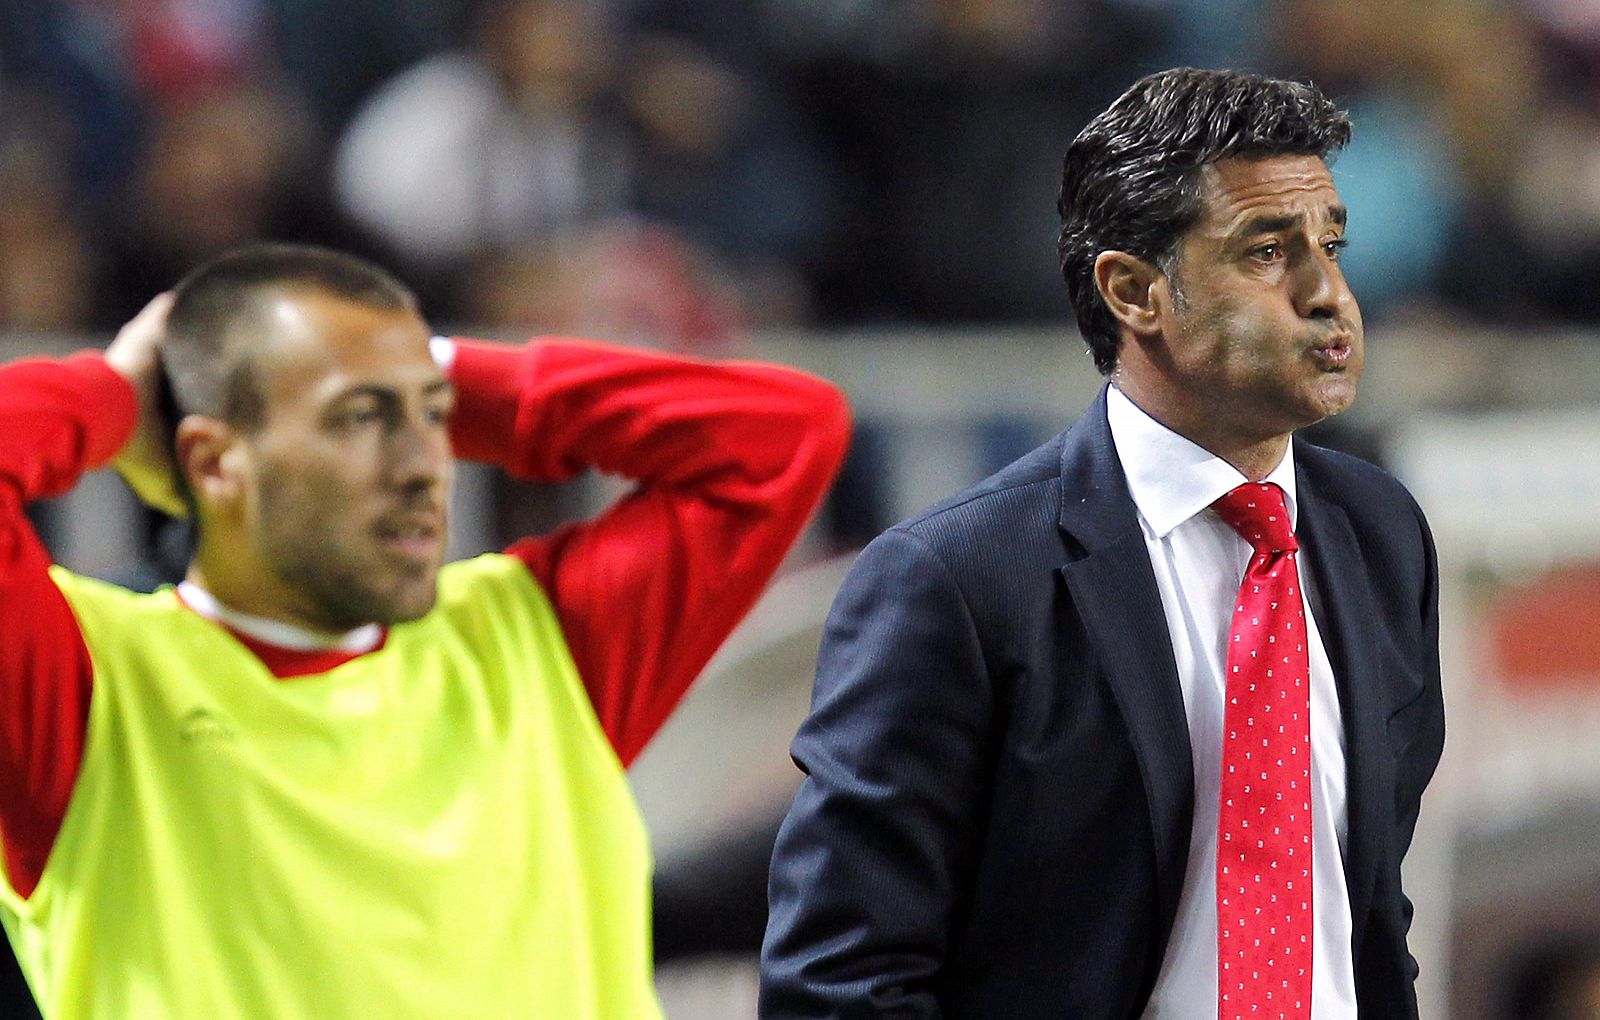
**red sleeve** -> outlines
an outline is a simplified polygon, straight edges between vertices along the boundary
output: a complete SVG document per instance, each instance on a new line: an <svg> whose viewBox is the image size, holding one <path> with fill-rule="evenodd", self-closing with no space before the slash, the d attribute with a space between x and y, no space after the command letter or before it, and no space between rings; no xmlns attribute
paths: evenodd
<svg viewBox="0 0 1600 1020"><path fill-rule="evenodd" d="M29 501L65 493L84 471L103 465L116 454L133 430L138 413L132 389L97 354L83 354L64 360L29 359L0 367L0 636L0 831L6 875L19 894L29 896L36 886L64 816L81 761L91 685L91 666L79 628L64 598L48 576L49 557L22 511Z"/></svg>
<svg viewBox="0 0 1600 1020"><path fill-rule="evenodd" d="M580 341L549 340L519 348L468 341L458 342L452 373L460 395L452 430L459 455L497 465L517 477L540 480L566 479L589 467L635 480L638 485L599 518L515 543L508 551L525 561L550 596L604 729L624 764L631 763L668 716L707 661L758 597L830 483L843 458L850 428L848 407L833 385L794 370L766 364L706 361Z"/></svg>

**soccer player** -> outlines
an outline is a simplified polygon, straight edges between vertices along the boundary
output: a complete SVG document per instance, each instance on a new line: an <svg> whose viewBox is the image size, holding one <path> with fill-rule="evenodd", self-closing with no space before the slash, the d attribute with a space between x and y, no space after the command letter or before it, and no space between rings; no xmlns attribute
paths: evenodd
<svg viewBox="0 0 1600 1020"><path fill-rule="evenodd" d="M775 365L699 361L572 340L537 340L522 348L432 337L406 288L368 263L323 249L262 245L202 266L123 329L107 351L0 366L0 629L0 916L47 1020L90 1018L638 1018L658 1015L649 971L647 841L623 774L776 568L835 472L848 436L848 411L831 385ZM172 451L199 538L185 582L144 596L53 567L22 511L28 501L65 492L83 472L114 460L148 499L161 498L164 448ZM490 462L523 479L564 479L590 467L635 479L637 487L597 519L442 568L452 457ZM160 365L181 418L165 437L156 414Z"/></svg>

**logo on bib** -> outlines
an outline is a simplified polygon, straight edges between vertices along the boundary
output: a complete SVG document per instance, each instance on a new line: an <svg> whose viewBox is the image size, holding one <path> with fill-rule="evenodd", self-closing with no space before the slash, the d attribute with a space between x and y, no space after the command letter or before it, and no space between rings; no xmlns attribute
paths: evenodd
<svg viewBox="0 0 1600 1020"><path fill-rule="evenodd" d="M234 731L225 718L206 706L197 706L183 716L179 724L179 733L184 740L190 743L217 740L231 740L234 736Z"/></svg>

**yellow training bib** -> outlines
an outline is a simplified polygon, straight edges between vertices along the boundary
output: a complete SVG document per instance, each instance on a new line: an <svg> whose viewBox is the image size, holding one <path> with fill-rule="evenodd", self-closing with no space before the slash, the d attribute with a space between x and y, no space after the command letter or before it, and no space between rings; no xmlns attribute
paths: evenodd
<svg viewBox="0 0 1600 1020"><path fill-rule="evenodd" d="M183 607L170 590L146 597L54 569L84 633L95 671L85 758L64 824L36 892L25 902L0 882L0 915L47 1020L510 1020L645 1020L660 1017L650 977L648 840L618 760L602 732L549 602L520 560L493 554L443 568L438 605L424 619L392 628L384 647L317 675L280 681L224 629Z"/></svg>

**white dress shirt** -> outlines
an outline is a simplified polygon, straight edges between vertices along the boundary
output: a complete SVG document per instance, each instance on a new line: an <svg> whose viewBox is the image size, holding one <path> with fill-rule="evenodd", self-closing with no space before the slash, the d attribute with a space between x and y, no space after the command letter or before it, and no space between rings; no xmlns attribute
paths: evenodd
<svg viewBox="0 0 1600 1020"><path fill-rule="evenodd" d="M1188 864L1172 932L1144 1020L1196 1020L1217 1015L1217 968L1216 867L1227 640L1232 612L1252 549L1211 510L1211 503L1247 480L1236 468L1152 419L1114 386L1108 392L1108 419L1153 567L1174 652L1192 750L1195 803ZM1333 674L1314 614L1306 603L1311 689L1313 900L1312 1019L1356 1020L1349 898L1342 862L1346 838L1346 773L1341 718ZM1266 480L1283 488L1292 524L1298 520L1292 447ZM1302 571L1302 599L1313 580Z"/></svg>

